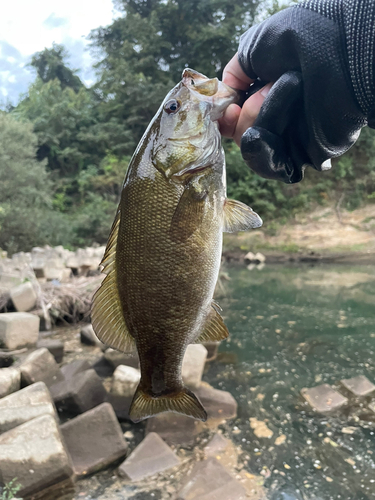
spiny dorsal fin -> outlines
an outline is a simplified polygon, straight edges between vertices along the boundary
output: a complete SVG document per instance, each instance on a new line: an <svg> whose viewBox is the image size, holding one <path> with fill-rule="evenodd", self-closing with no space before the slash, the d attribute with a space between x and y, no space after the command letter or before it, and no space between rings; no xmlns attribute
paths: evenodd
<svg viewBox="0 0 375 500"><path fill-rule="evenodd" d="M205 324L204 329L201 335L196 339L194 343L214 342L223 340L227 338L229 334L228 330L218 310L219 307L217 303L213 301L210 311Z"/></svg>
<svg viewBox="0 0 375 500"><path fill-rule="evenodd" d="M226 199L224 206L224 223L223 232L231 233L241 231L245 231L252 228L257 228L262 226L262 219L249 207L241 202L234 200Z"/></svg>
<svg viewBox="0 0 375 500"><path fill-rule="evenodd" d="M118 209L111 231L104 256L101 263L103 267L103 273L107 274L100 287L96 292L93 298L91 312L91 316L93 328L98 338L105 344L124 353L135 350L135 343L126 326L122 311L120 299L117 286L115 261L117 240L121 213Z"/></svg>
<svg viewBox="0 0 375 500"><path fill-rule="evenodd" d="M207 421L207 414L200 402L193 392L185 387L178 393L167 395L161 397L155 398L145 393L138 387L131 404L129 411L129 415L131 419L135 423L163 412L173 412L204 421Z"/></svg>

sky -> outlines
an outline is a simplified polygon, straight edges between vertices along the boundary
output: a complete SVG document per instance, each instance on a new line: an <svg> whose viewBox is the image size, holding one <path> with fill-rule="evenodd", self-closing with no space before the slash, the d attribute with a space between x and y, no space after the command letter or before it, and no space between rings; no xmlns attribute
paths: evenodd
<svg viewBox="0 0 375 500"><path fill-rule="evenodd" d="M70 55L69 66L74 69L79 69L78 74L88 86L94 80L94 73L92 67L94 61L88 50L88 42L87 37L92 29L110 24L117 14L113 6L112 0L41 0L19 0L11 2L0 0L1 7L0 24L0 105L10 101L13 105L18 102L20 94L27 92L28 87L35 77L35 71L27 66L33 54L51 46L53 42L64 44Z"/></svg>

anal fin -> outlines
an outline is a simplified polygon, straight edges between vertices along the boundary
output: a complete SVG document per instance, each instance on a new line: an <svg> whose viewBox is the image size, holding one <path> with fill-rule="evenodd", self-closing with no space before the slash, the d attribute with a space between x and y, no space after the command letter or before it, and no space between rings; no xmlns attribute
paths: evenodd
<svg viewBox="0 0 375 500"><path fill-rule="evenodd" d="M93 328L98 338L105 344L113 348L123 352L135 351L135 342L128 330L124 319L119 295L117 286L116 273L116 261L115 263L117 241L121 212L118 210L108 241L105 253L101 264L103 267L103 273L107 274L100 287L94 295L91 310L91 317Z"/></svg>
<svg viewBox="0 0 375 500"><path fill-rule="evenodd" d="M223 232L231 233L241 231L245 231L252 228L257 228L262 226L263 222L259 215L256 213L249 207L243 203L235 200L226 199L224 205L224 223Z"/></svg>
<svg viewBox="0 0 375 500"><path fill-rule="evenodd" d="M223 340L227 338L229 334L228 330L218 310L219 307L215 301L211 306L210 311L205 324L203 331L199 336L194 342L195 343L215 342Z"/></svg>

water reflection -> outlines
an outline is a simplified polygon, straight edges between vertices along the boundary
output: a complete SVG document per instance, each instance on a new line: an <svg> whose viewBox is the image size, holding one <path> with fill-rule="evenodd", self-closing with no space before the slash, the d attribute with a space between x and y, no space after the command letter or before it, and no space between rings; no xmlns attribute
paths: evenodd
<svg viewBox="0 0 375 500"><path fill-rule="evenodd" d="M235 443L239 443L244 451L243 462L249 472L256 472L265 476L271 500L363 500L375 498L375 413L368 408L369 402L374 398L350 399L350 405L328 417L315 413L302 401L299 392L304 387L312 387L324 382L339 387L339 380L363 374L375 383L375 268L370 266L346 267L342 266L296 267L267 266L260 272L243 268L231 268L227 270L230 280L225 283L226 295L219 298L232 337L221 345L219 361L229 360L229 364L213 363L205 377L207 381L218 388L230 391L239 402L239 417L227 429ZM258 438L250 419L264 422L270 432Z"/></svg>

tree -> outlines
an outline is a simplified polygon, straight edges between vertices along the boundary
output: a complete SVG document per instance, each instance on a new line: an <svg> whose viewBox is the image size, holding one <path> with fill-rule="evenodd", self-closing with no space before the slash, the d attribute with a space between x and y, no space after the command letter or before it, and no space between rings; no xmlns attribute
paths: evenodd
<svg viewBox="0 0 375 500"><path fill-rule="evenodd" d="M55 79L59 80L63 90L67 87L72 88L76 93L84 86L80 79L76 74L76 71L72 70L66 65L65 61L68 56L67 52L63 46L58 44L53 43L53 45L51 49L45 48L44 50L33 55L31 62L31 66L35 68L40 79L45 83Z"/></svg>

